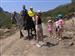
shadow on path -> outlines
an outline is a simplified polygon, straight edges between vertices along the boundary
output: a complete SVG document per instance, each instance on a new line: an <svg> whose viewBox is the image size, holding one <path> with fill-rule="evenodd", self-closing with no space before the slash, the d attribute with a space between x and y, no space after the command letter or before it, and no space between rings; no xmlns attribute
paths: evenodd
<svg viewBox="0 0 75 56"><path fill-rule="evenodd" d="M45 46L52 47L58 45L58 43L55 44L48 42L47 41Z"/></svg>

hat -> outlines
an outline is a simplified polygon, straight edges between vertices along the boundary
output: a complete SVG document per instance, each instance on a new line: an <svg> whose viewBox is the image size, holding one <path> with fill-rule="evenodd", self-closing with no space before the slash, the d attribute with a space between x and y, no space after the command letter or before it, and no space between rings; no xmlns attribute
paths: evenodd
<svg viewBox="0 0 75 56"><path fill-rule="evenodd" d="M64 17L64 15L62 14L58 14L58 18L60 19Z"/></svg>
<svg viewBox="0 0 75 56"><path fill-rule="evenodd" d="M48 24L50 22L52 22L52 20L48 20Z"/></svg>
<svg viewBox="0 0 75 56"><path fill-rule="evenodd" d="M41 15L41 11L39 10L37 10L37 15Z"/></svg>

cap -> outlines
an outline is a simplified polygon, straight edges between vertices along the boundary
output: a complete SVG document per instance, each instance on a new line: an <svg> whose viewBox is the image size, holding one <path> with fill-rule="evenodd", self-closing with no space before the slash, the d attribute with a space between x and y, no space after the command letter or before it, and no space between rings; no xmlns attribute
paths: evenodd
<svg viewBox="0 0 75 56"><path fill-rule="evenodd" d="M51 22L53 20L48 20L48 22Z"/></svg>

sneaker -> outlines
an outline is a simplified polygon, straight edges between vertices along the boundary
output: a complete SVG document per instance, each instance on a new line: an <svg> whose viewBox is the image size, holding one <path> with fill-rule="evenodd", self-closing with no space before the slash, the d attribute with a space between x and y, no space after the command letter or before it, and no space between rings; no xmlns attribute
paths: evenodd
<svg viewBox="0 0 75 56"><path fill-rule="evenodd" d="M41 47L41 45L37 43L36 45L37 47Z"/></svg>
<svg viewBox="0 0 75 56"><path fill-rule="evenodd" d="M45 43L41 41L38 43L42 46L46 44Z"/></svg>
<svg viewBox="0 0 75 56"><path fill-rule="evenodd" d="M59 42L60 41L63 39L59 38Z"/></svg>

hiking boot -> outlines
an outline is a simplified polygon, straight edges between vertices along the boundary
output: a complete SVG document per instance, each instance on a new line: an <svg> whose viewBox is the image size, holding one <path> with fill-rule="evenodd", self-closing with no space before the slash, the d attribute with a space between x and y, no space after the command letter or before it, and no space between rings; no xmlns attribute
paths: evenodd
<svg viewBox="0 0 75 56"><path fill-rule="evenodd" d="M23 35L19 37L21 38L25 37L23 36Z"/></svg>

